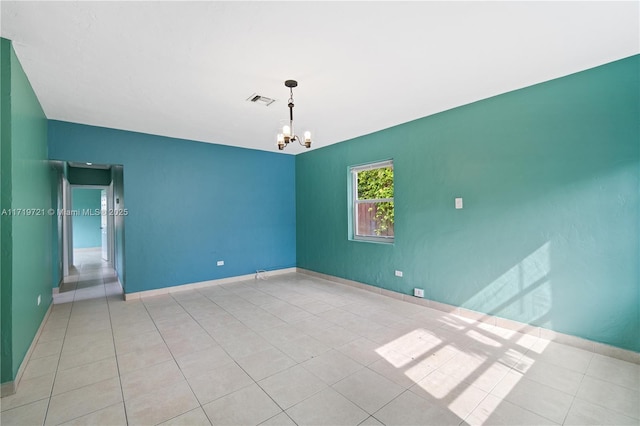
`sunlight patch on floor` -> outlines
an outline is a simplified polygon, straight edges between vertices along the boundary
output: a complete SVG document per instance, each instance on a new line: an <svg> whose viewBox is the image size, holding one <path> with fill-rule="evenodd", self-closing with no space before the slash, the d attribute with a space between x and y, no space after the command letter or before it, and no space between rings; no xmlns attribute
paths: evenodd
<svg viewBox="0 0 640 426"><path fill-rule="evenodd" d="M439 345L442 341L424 329L416 329L376 349L376 353L393 365L394 367L399 368L418 358ZM399 355L404 354L404 356Z"/></svg>
<svg viewBox="0 0 640 426"><path fill-rule="evenodd" d="M502 346L502 344L496 340L493 339L486 335L475 330L471 329L465 333L472 339L478 342L491 347L497 348Z"/></svg>
<svg viewBox="0 0 640 426"><path fill-rule="evenodd" d="M460 313L443 314L439 321L442 327L432 330L417 328L377 348L376 352L395 368L399 369L416 384L410 389L427 400L432 399L444 405L461 419L465 419L482 403L482 409L477 409L473 423L483 424L498 407L490 393L499 393L502 399L515 390L524 375L535 363L535 354L544 353L547 343L537 337L482 322L483 313L464 315ZM527 322L538 320L546 325L550 324L545 318L552 306L550 250L550 242L546 242L464 303L468 307L482 306L486 312L509 318L517 318ZM526 356L530 348L532 356Z"/></svg>

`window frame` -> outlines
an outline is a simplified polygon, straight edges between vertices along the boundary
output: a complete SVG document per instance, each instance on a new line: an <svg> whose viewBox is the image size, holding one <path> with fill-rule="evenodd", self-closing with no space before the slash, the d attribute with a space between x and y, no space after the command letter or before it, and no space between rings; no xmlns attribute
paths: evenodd
<svg viewBox="0 0 640 426"><path fill-rule="evenodd" d="M365 236L357 234L358 226L358 204L364 204L386 202L393 202L395 211L395 205L394 201L395 195L395 170L392 158L387 160L377 161L349 167L349 176L350 180L349 199L349 239L353 241L358 241L379 243L386 244L394 244L395 240L395 231L393 236ZM358 200L357 174L364 171L377 169L391 167L394 171L394 198L369 199Z"/></svg>

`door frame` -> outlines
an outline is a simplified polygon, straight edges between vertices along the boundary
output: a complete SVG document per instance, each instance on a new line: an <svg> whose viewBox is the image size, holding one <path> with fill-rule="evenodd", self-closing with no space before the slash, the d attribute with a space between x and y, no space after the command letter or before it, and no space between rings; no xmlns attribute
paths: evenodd
<svg viewBox="0 0 640 426"><path fill-rule="evenodd" d="M70 184L64 175L63 178L63 205L64 212L72 212L73 200L72 194L74 188L80 188L102 190L107 190L107 211L113 211L114 205L113 181L110 185L96 185ZM73 226L72 221L73 215L67 214L63 222L63 267L64 277L69 276L69 268L73 263ZM115 230L114 216L107 214L107 242L108 262L109 266L114 267L115 247L115 238L114 234Z"/></svg>

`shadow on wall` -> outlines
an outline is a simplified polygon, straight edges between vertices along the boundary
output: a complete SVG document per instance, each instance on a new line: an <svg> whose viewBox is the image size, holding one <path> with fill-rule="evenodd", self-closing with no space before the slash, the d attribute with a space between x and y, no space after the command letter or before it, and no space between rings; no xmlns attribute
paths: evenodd
<svg viewBox="0 0 640 426"><path fill-rule="evenodd" d="M550 279L551 263L550 242L546 242L532 253L485 287L465 302L463 306L468 306L472 309L476 306L484 306L488 314L505 318L521 318L532 324L541 324L541 320L550 329L553 325L550 320L546 320L553 304L552 297L552 288Z"/></svg>

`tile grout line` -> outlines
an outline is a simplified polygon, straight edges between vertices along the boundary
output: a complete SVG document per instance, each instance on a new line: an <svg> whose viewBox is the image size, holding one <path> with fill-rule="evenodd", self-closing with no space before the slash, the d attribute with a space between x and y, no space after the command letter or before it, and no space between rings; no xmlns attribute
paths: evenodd
<svg viewBox="0 0 640 426"><path fill-rule="evenodd" d="M567 420L567 418L573 407L577 398L578 393L586 376L590 366L593 361L594 357L594 354L592 353L587 366L585 370L581 375L580 382L577 387L574 395L572 395L572 399L568 409L565 415L561 424L564 425Z"/></svg>
<svg viewBox="0 0 640 426"><path fill-rule="evenodd" d="M286 414L285 410L274 400L258 383L236 360L214 337L210 335L210 334L198 321L192 314L192 313L181 304L179 300L175 299L172 294L171 296L173 299L200 327L203 331L215 341L220 347L233 361L253 382L257 386L280 408L282 412ZM213 423L207 414L202 404L195 393L191 387L191 385L186 377L182 371L182 369L180 369L181 372L186 381L194 395L198 401L202 410L209 421L212 425ZM208 404L233 393L251 386L252 385L248 385L238 389L234 391L219 397L207 403ZM233 316L237 319L233 314L225 309L214 301L203 295L204 297L208 299L217 306L224 310L226 312ZM276 417L279 413L271 417ZM163 339L164 342L164 336ZM173 358L173 352L172 355ZM177 365L177 359L176 362Z"/></svg>
<svg viewBox="0 0 640 426"><path fill-rule="evenodd" d="M46 423L46 419L49 413L50 404L53 397L53 390L54 390L60 363L61 361L70 321L73 313L73 309L76 302L75 300L77 285L77 283L82 275L80 270L75 281L76 289L73 290L74 296L71 302L62 303L57 305L63 305L67 303L71 304L64 335L62 347L61 347L53 383L45 415L44 423ZM92 385L89 384L84 386L66 391L59 394L60 395ZM93 413L100 410L95 410L95 411L81 415L77 417L67 420L67 422ZM104 287L104 273L102 269L100 271L102 284L100 285ZM108 304L105 293L105 302L107 305L107 309L109 309ZM90 300L96 300L101 298L99 297L93 298ZM109 312L110 326L111 324L111 317ZM116 366L117 364L117 357L116 359ZM113 331L112 333L112 339L113 337Z"/></svg>
<svg viewBox="0 0 640 426"><path fill-rule="evenodd" d="M144 298L140 298L140 300L151 320L153 323L156 330L160 336L167 349L171 355L171 357L183 378L197 402L199 407L203 412L209 423L213 424L203 407L203 406L192 387L179 364L174 354L171 350L164 337L162 333L158 327L154 318L147 306L144 302ZM191 315L171 294L167 295L172 298L181 308L191 316ZM169 419L162 420L161 423L174 419L192 410L187 411L179 414Z"/></svg>
<svg viewBox="0 0 640 426"><path fill-rule="evenodd" d="M193 389L188 379L185 375L176 358L159 329L158 328L158 332L163 340L172 357L184 379L195 398L198 403L199 407L202 411L209 422L209 423L213 424L212 420L209 417L202 403ZM191 313L171 294L169 295L200 327L206 332L199 322L195 319ZM148 313L157 329L157 326L153 317L147 310ZM179 415L172 418L175 418L186 413L179 414ZM143 305L147 308L143 300ZM215 341L211 335L210 337ZM206 335L209 335L208 331Z"/></svg>
<svg viewBox="0 0 640 426"><path fill-rule="evenodd" d="M81 275L82 274L78 271L77 277L74 281L75 285L73 292L73 297L70 302L71 306L69 310L69 314L67 318L67 323L65 329L65 333L63 339L63 343L61 347L53 383L52 384L50 395L45 417L45 424L46 422L47 415L48 417L51 400L54 397L53 392L55 388L55 384L57 379L58 373L60 371L59 366L62 359L62 354L64 350L68 330L70 321L72 316L75 302L76 291L77 287L77 283ZM58 305L64 305L64 303Z"/></svg>
<svg viewBox="0 0 640 426"><path fill-rule="evenodd" d="M70 419L66 420L65 423L74 420L97 412L108 407L105 407L86 413ZM60 395L67 393L90 386L94 384L99 383L110 380L111 379L106 379L101 381L91 384L84 385L77 388L66 391L59 394ZM71 316L73 312L73 307L75 303L75 289L74 291L74 301L71 302L71 307L69 315L68 322L70 322ZM107 310L109 313L109 320L111 329L111 317L108 304L108 301L105 294L105 302L104 302L107 306ZM103 296L89 299L84 299L85 300L98 300ZM60 359L62 358L62 351L64 347L64 339L63 341L63 348L61 348ZM52 392L55 385L55 378L54 380L54 384L52 387ZM118 366L117 361L117 355L116 358L116 366ZM115 405L118 403L107 406L110 407ZM125 408L125 420L126 418L126 406ZM81 273L77 275L79 278L82 274ZM114 354L115 352L115 341L114 343ZM118 378L120 381L119 373L118 371ZM101 276L104 274L101 270ZM113 329L112 331L112 338L113 340ZM66 330L65 332L65 341L66 339ZM104 287L104 279L102 285ZM124 405L124 397L123 399L123 407ZM83 299L82 299L77 302L81 302ZM68 330L68 324L67 327ZM56 373L57 376L57 370Z"/></svg>
<svg viewBox="0 0 640 426"><path fill-rule="evenodd" d="M46 422L51 404L51 400L53 397L53 392L55 387L55 383L58 373L64 347L64 340L65 342L73 307L73 302L71 302L71 306L69 310L69 316L67 317L63 339L63 343L62 343L58 357L58 363L57 361L54 377L49 394L47 405L47 407L45 411L45 415L43 421L43 426ZM50 315L47 322L51 319Z"/></svg>
<svg viewBox="0 0 640 426"><path fill-rule="evenodd" d="M605 379L594 376L589 375L588 372L592 362L596 355L605 356L603 355L593 353L589 363L582 377L580 384L572 402L572 407L575 400L579 400L586 403L600 407L613 412L619 415L637 420L640 420L640 416L636 418L620 411L607 406L597 402L585 399L578 397L578 393L583 383L585 378L589 377L593 379L601 381L615 386L620 387L632 392L638 392L633 389ZM619 360L615 358L609 357L615 360L619 361L628 362L623 360Z"/></svg>
<svg viewBox="0 0 640 426"><path fill-rule="evenodd" d="M231 354L230 355L221 343L219 342L212 336L209 333L198 321L191 313L191 312L182 305L179 300L172 296L176 303L181 306L190 317L215 341L217 342L222 349L234 362L245 374L253 380L254 384L258 386L282 411L285 415L293 421L284 408L278 404L268 392L261 386L259 382L252 377L237 361ZM297 366L299 366L306 371L309 371L301 365L304 362L299 362L291 357L291 359L297 363L290 367L275 373L260 380L264 380L268 378L273 376L273 375L281 373ZM286 409L289 409L309 399L328 388L331 388L330 384L325 386L325 387L300 401ZM223 307L219 305L213 300L209 299L206 295L202 295L225 311L250 329L255 332L255 331L249 327L231 312L227 310ZM260 306L253 304L256 308L264 310L266 313L270 313L265 310ZM276 297L277 299L289 304L293 305L292 304L280 298ZM237 296L250 303L252 303L241 296ZM252 385L248 385L238 390L243 389ZM229 394L220 397L215 400L217 400ZM308 372L316 377L312 372ZM278 348L274 346L274 347L281 352ZM271 417L279 415L279 413ZM266 295L268 294L260 291ZM274 345L269 342L272 346ZM274 295L270 297L275 297ZM309 313L313 315L310 311ZM234 293L234 295L238 295ZM312 357L312 359L316 357ZM265 420L266 421L269 419Z"/></svg>
<svg viewBox="0 0 640 426"><path fill-rule="evenodd" d="M122 405L124 413L126 425L130 424L129 423L125 401L124 393L122 383L119 361L115 341L115 336L112 318L111 311L110 302L108 297L106 297L106 288L105 290L105 294L107 309L109 316L109 321L111 330L111 334L114 352L116 362L116 366L118 375L118 381L120 385L120 391L122 398ZM104 280L103 276L103 286L105 286Z"/></svg>
<svg viewBox="0 0 640 426"><path fill-rule="evenodd" d="M278 416L282 414L284 414L294 425L298 426L300 424L296 423L284 410L280 413L276 414L261 422L256 426L258 426L262 425L269 421L269 420L273 419Z"/></svg>

